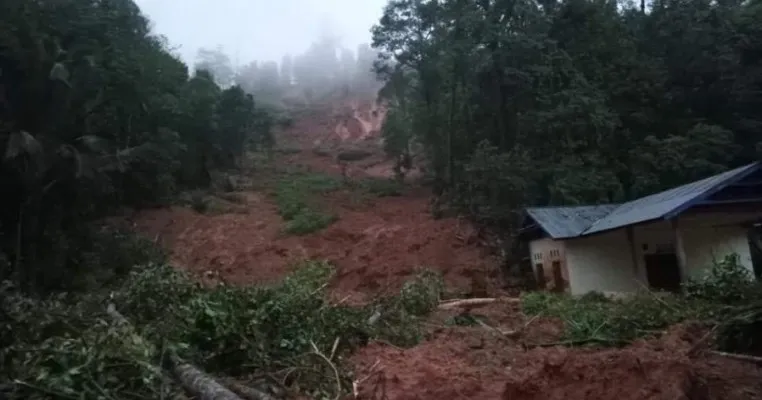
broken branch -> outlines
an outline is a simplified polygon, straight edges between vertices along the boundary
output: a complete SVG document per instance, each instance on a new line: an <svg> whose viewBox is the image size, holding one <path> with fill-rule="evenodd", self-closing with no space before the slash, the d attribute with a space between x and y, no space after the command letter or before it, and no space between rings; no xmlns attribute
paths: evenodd
<svg viewBox="0 0 762 400"><path fill-rule="evenodd" d="M440 303L438 307L440 309L449 309L480 306L498 302L515 303L519 303L521 299L515 298L473 298L469 299L459 299L451 300L444 302Z"/></svg>
<svg viewBox="0 0 762 400"><path fill-rule="evenodd" d="M711 354L723 357L737 360L742 361L750 362L758 364L762 364L762 357L746 355L743 354L729 353L717 351L710 351Z"/></svg>

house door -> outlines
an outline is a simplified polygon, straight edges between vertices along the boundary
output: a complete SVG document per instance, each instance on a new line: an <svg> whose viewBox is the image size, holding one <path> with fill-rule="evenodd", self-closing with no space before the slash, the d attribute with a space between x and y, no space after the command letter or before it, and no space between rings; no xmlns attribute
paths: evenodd
<svg viewBox="0 0 762 400"><path fill-rule="evenodd" d="M539 263L535 265L536 269L536 273L537 285L539 289L545 289L546 287L546 283L545 274L543 266L543 264Z"/></svg>
<svg viewBox="0 0 762 400"><path fill-rule="evenodd" d="M680 288L681 279L678 260L676 253L658 253L645 255L645 264L649 286L655 289L670 291L678 291Z"/></svg>
<svg viewBox="0 0 762 400"><path fill-rule="evenodd" d="M563 292L565 289L564 281L562 272L561 263L560 261L552 261L552 270L553 280L554 284L553 291L558 292Z"/></svg>

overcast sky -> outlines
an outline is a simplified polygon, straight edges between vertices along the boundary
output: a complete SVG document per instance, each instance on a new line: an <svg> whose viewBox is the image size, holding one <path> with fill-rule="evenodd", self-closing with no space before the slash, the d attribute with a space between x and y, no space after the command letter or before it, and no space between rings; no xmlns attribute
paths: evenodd
<svg viewBox="0 0 762 400"><path fill-rule="evenodd" d="M340 37L344 45L354 50L358 44L370 41L370 29L379 19L386 0L135 0L143 11L152 21L155 32L166 36L186 62L193 63L199 47L213 48L221 44L234 62L240 65L253 60L268 60L279 61L284 53L297 54L303 52L322 30L329 29Z"/></svg>

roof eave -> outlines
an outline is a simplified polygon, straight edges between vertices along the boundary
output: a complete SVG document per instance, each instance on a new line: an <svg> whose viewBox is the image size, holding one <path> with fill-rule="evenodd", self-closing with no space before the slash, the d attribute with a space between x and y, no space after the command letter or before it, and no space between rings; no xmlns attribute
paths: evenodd
<svg viewBox="0 0 762 400"><path fill-rule="evenodd" d="M663 215L664 220L670 220L678 216L685 211L700 202L731 185L758 171L762 165L759 161L745 170L719 184L702 194L686 202Z"/></svg>

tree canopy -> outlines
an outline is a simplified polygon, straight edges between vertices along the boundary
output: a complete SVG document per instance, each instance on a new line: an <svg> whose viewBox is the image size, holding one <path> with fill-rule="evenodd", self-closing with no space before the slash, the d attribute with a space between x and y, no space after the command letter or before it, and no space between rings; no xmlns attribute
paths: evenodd
<svg viewBox="0 0 762 400"><path fill-rule="evenodd" d="M270 116L256 109L254 99L237 86L228 87L230 82L215 82L210 73L200 68L192 78L186 66L170 52L164 39L150 33L147 19L132 0L80 0L48 1L6 0L0 3L0 155L0 180L4 183L0 211L0 280L10 278L30 289L62 285L73 272L89 264L82 259L92 245L88 223L125 206L144 206L166 202L177 190L209 186L211 169L231 168L247 148L270 142ZM207 66L219 74L219 65L213 63ZM206 64L218 59L207 53Z"/></svg>
<svg viewBox="0 0 762 400"><path fill-rule="evenodd" d="M757 159L762 133L762 35L762 1L658 0L649 3L608 0L441 0L390 0L373 32L374 46L385 54L386 62L377 69L388 85L381 93L391 107L386 127L387 151L397 155L417 144L423 148L438 194L485 222L509 226L521 206L613 202L631 199Z"/></svg>

